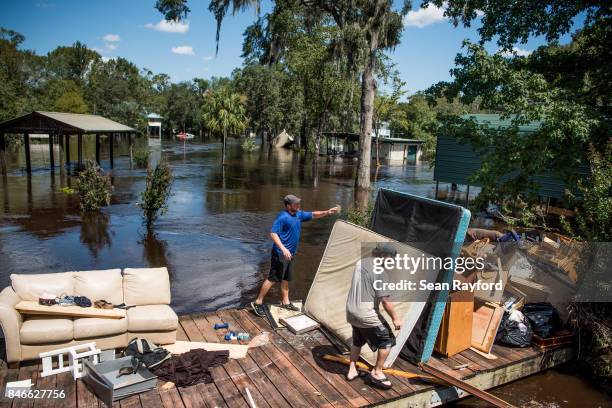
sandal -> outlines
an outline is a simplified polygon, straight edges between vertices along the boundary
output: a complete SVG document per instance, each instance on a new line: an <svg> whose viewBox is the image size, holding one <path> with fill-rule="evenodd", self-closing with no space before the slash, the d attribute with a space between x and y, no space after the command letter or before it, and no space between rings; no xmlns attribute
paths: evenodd
<svg viewBox="0 0 612 408"><path fill-rule="evenodd" d="M374 377L370 374L367 379L366 381L370 386L383 390L387 390L392 388L392 384L391 383L386 376L382 379L378 379Z"/></svg>
<svg viewBox="0 0 612 408"><path fill-rule="evenodd" d="M94 306L97 308L104 309L112 309L114 308L113 304L105 300L98 300L94 302Z"/></svg>

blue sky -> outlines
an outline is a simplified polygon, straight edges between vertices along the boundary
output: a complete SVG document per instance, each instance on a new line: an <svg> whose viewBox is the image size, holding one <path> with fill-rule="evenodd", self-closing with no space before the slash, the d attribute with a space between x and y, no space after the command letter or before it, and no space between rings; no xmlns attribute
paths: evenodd
<svg viewBox="0 0 612 408"><path fill-rule="evenodd" d="M23 47L43 55L60 45L70 45L78 40L109 58L120 56L132 61L139 67L169 74L173 81L189 80L194 77L226 76L230 74L233 69L242 65L241 52L243 31L255 20L254 12L247 12L227 17L223 25L218 56L214 56L215 20L207 8L209 2L205 0L192 0L188 3L191 10L186 25L170 26L163 24L161 14L154 8L155 0L2 0L0 7L0 26L20 32L27 37ZM413 11L406 19L401 44L390 54L406 84L409 93L425 89L438 81L450 79L449 71L464 39L477 40L476 25L469 29L453 27L442 15L442 10L418 10L420 2L416 0ZM535 38L518 47L528 53L544 42L540 39ZM270 2L265 0L263 12L270 8ZM489 50L494 51L498 48L490 43ZM566 42L569 37L565 36L561 42Z"/></svg>

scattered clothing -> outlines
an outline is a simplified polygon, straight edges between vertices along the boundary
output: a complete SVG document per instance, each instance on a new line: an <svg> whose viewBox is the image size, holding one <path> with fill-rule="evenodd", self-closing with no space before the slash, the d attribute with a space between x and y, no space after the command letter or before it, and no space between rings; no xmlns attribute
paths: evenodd
<svg viewBox="0 0 612 408"><path fill-rule="evenodd" d="M229 350L211 351L207 351L203 349L194 349L183 354L174 356L155 367L150 370L160 379L174 383L178 387L184 387L194 385L200 383L211 383L213 379L209 369L227 363L229 356Z"/></svg>

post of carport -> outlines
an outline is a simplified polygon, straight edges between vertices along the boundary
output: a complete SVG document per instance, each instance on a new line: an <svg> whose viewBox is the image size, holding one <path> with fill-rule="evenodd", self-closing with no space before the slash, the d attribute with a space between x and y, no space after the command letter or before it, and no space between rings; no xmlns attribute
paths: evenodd
<svg viewBox="0 0 612 408"><path fill-rule="evenodd" d="M67 134L65 136L65 151L66 161L66 165L69 169L70 165L70 136L71 135Z"/></svg>
<svg viewBox="0 0 612 408"><path fill-rule="evenodd" d="M109 133L108 138L109 136L109 154L110 162L110 166L112 169L114 165L113 142L113 137L114 133Z"/></svg>
<svg viewBox="0 0 612 408"><path fill-rule="evenodd" d="M54 146L53 148L54 142L54 134L50 132L48 140L49 148L49 152L50 168L53 173L54 171Z"/></svg>
<svg viewBox="0 0 612 408"><path fill-rule="evenodd" d="M24 133L24 145L25 149L26 167L26 171L31 174L31 163L30 150L29 135L28 133Z"/></svg>
<svg viewBox="0 0 612 408"><path fill-rule="evenodd" d="M0 170L2 174L7 174L6 160L5 155L6 144L5 139L5 135L4 133L0 133Z"/></svg>
<svg viewBox="0 0 612 408"><path fill-rule="evenodd" d="M470 185L468 184L467 183L466 199L466 203L465 207L467 208L469 204L469 195Z"/></svg>
<svg viewBox="0 0 612 408"><path fill-rule="evenodd" d="M82 148L82 135L80 132L77 136L78 146L78 164L79 168L81 168L83 163Z"/></svg>
<svg viewBox="0 0 612 408"><path fill-rule="evenodd" d="M95 136L95 158L98 165L99 167L100 165L100 134L96 133Z"/></svg>

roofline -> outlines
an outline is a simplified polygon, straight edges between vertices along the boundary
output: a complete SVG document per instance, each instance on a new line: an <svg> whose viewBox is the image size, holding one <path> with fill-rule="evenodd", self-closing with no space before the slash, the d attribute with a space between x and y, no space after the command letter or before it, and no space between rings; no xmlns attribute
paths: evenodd
<svg viewBox="0 0 612 408"><path fill-rule="evenodd" d="M67 131L70 132L86 134L101 133L134 133L139 131L126 125L113 121L129 129L123 130L95 129L85 129L71 125L49 116L45 113L65 114L82 116L99 117L112 121L112 120L99 115L83 114L64 112L42 111L32 111L31 113L25 114L9 120L0 123L0 132L9 125L31 115L42 117L57 124L59 128L63 128L62 133ZM58 129L46 128L32 129L20 128L12 130L4 130L5 133L15 132L16 133L30 133L34 134L42 132L52 133Z"/></svg>

